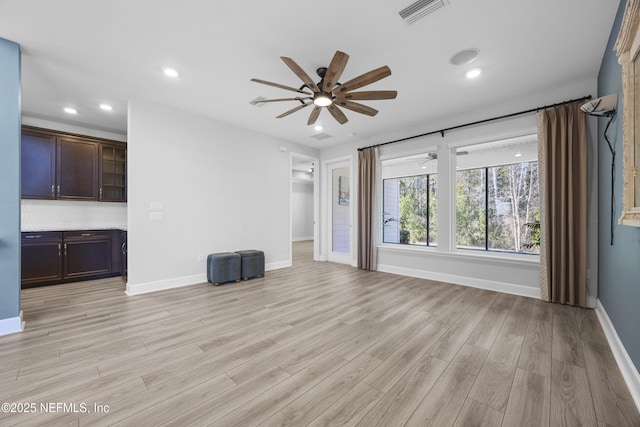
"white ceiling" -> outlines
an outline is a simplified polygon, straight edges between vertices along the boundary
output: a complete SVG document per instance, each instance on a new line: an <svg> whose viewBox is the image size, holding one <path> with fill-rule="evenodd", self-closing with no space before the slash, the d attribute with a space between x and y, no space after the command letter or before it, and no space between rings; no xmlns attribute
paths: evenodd
<svg viewBox="0 0 640 427"><path fill-rule="evenodd" d="M618 1L586 0L450 0L448 5L412 25L404 24L396 12L409 1L329 0L314 2L299 0L250 0L241 2L196 0L112 0L103 2L80 0L0 0L0 36L22 45L22 102L24 115L126 134L127 103L130 98L139 98L171 106L318 149L357 138L368 142L380 135L410 136L404 131L425 122L473 110L596 77L618 5ZM295 106L295 101L255 107L248 103L256 97L274 98L289 97L295 93L251 82L252 77L297 87L302 84L278 57L291 57L312 77L319 66L327 66L336 49L351 55L342 77L342 82L383 65L391 67L392 75L369 86L365 90L398 90L396 100L361 102L381 111L374 118L344 110L350 122L341 126L324 110L317 121L325 126L323 132L334 137L320 141L310 137L318 132L306 124L311 107L277 120L275 116ZM448 61L456 52L471 47L481 50L478 58L468 66L453 66ZM172 66L180 72L178 80L170 80L161 73L164 66ZM473 81L463 75L472 66L483 67L484 73ZM71 117L62 111L63 106L77 107L79 115ZM102 101L113 105L114 111L107 113L97 108Z"/></svg>

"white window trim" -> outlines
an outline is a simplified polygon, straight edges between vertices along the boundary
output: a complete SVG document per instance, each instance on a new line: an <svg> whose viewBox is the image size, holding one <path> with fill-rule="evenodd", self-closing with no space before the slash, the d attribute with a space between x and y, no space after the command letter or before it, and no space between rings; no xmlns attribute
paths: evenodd
<svg viewBox="0 0 640 427"><path fill-rule="evenodd" d="M537 134L537 129L526 128L519 131L500 133L490 136L469 138L445 144L432 145L400 151L380 156L379 163L380 170L384 161L436 151L438 155L438 165L437 169L438 181L438 231L437 246L426 246L386 243L382 241L383 231L380 227L377 245L378 249L413 253L418 252L436 256L443 256L457 259L480 260L489 260L499 263L514 263L520 265L539 265L539 254L528 254L466 249L457 248L456 233L456 199L454 194L457 168L456 155L456 150L465 147L506 139ZM379 202L380 212L384 211L383 198L381 193ZM383 179L380 175L378 186L382 192ZM445 185L447 192L443 192Z"/></svg>

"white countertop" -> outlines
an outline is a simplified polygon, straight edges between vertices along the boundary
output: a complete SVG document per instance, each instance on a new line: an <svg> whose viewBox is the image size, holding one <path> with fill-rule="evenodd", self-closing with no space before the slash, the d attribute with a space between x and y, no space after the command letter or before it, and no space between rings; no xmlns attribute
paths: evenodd
<svg viewBox="0 0 640 427"><path fill-rule="evenodd" d="M34 232L57 231L63 231L86 230L102 230L117 229L125 231L127 230L127 225L112 225L98 224L75 226L72 224L67 225L61 225L33 227L22 227L21 232Z"/></svg>

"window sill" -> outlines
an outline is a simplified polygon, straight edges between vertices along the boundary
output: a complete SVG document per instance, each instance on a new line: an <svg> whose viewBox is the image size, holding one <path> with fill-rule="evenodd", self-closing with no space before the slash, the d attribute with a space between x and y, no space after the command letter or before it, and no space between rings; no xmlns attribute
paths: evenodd
<svg viewBox="0 0 640 427"><path fill-rule="evenodd" d="M526 255L514 253L507 253L485 252L469 250L457 250L454 252L439 252L436 247L418 247L409 245L391 244L386 244L382 243L377 246L379 250L411 254L423 254L438 258L464 260L470 262L484 263L489 262L500 264L506 264L522 266L529 266L538 268L539 264L539 255Z"/></svg>

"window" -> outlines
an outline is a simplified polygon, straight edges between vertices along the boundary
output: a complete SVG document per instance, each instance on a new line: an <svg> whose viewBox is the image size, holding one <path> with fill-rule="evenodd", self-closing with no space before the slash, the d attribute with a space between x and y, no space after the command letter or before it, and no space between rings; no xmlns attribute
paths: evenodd
<svg viewBox="0 0 640 427"><path fill-rule="evenodd" d="M474 249L526 253L539 253L539 227L540 215L537 152L537 138L531 136L466 147L458 152L458 170L456 176L456 230L457 248L462 249Z"/></svg>
<svg viewBox="0 0 640 427"><path fill-rule="evenodd" d="M421 155L390 160L382 162L383 178L383 227L382 234L384 243L390 243L427 246L435 246L437 242L437 196L438 182L436 172L436 153L426 153Z"/></svg>

